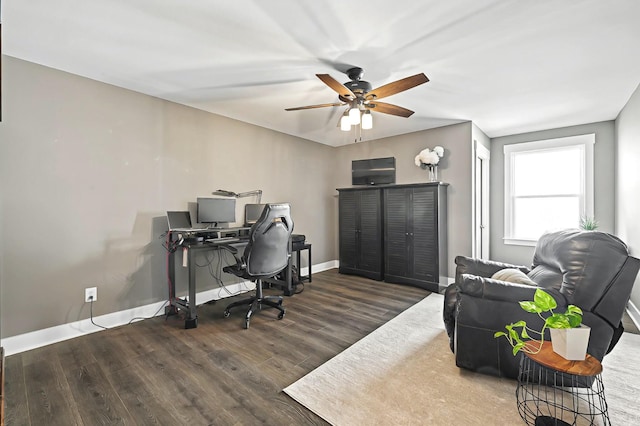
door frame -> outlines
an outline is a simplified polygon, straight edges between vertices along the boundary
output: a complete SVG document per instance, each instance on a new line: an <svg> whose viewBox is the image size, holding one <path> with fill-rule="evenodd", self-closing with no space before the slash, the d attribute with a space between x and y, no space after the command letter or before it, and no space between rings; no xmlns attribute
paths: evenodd
<svg viewBox="0 0 640 426"><path fill-rule="evenodd" d="M490 184L490 150L476 140L474 140L474 156L473 163L474 167L473 184L473 214L472 219L473 223L472 242L472 257L484 259L489 259L490 253L489 254L490 246L489 242L490 234L489 207L490 199L489 192Z"/></svg>

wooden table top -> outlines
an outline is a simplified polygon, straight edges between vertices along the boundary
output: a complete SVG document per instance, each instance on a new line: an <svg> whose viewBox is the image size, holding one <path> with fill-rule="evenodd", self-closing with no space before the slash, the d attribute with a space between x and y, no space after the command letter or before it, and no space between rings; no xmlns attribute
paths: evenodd
<svg viewBox="0 0 640 426"><path fill-rule="evenodd" d="M525 355L539 364L557 371L570 374L584 376L596 376L602 372L602 366L599 360L587 354L585 360L581 361L574 361L568 360L553 351L552 344L550 341L544 341L540 352L533 354L525 353Z"/></svg>

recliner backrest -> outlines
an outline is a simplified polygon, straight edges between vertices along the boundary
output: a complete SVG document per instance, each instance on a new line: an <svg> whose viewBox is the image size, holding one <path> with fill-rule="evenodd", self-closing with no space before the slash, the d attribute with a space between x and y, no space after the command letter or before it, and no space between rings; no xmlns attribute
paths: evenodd
<svg viewBox="0 0 640 426"><path fill-rule="evenodd" d="M597 306L613 284L623 268L629 257L628 249L625 243L618 238L610 234L598 231L586 231L574 229L544 234L539 240L535 251L531 273L529 275L540 287L556 289L565 296L568 303L574 304L585 310L597 313ZM626 296L627 300L617 302L623 306L627 303L631 288Z"/></svg>
<svg viewBox="0 0 640 426"><path fill-rule="evenodd" d="M291 252L290 239L294 224L291 218L289 204L267 204L258 220L251 228L249 236L249 241L244 251L244 259L246 266L246 272L251 276L272 276L283 270L287 266Z"/></svg>

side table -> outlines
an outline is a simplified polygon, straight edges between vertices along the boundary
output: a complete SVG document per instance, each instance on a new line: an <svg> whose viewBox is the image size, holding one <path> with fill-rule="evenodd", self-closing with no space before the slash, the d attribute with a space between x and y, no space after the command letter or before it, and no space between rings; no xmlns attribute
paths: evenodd
<svg viewBox="0 0 640 426"><path fill-rule="evenodd" d="M312 268L311 247L310 243L302 242L304 243L292 243L292 252L296 252L296 265L298 272L300 282L309 281L307 282L312 282ZM307 250L308 266L308 272L305 276L301 275L301 250Z"/></svg>
<svg viewBox="0 0 640 426"><path fill-rule="evenodd" d="M551 425L555 426L578 425L611 425L608 414L603 382L601 376L602 364L589 354L584 361L570 361L553 352L551 342L545 341L539 354L523 354L521 359L516 393L518 410L520 415L526 424L538 426Z"/></svg>

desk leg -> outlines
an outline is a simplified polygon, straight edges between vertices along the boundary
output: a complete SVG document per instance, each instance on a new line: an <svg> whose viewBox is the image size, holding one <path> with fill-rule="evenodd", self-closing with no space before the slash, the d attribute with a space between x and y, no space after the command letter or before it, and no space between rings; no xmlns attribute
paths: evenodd
<svg viewBox="0 0 640 426"><path fill-rule="evenodd" d="M185 329L191 329L197 327L197 319L196 296L196 272L194 254L194 250L189 249L187 254L188 258L188 291L189 295L188 306L188 316L185 322Z"/></svg>
<svg viewBox="0 0 640 426"><path fill-rule="evenodd" d="M308 281L311 282L312 282L312 262L311 249L311 245L309 245L308 250Z"/></svg>
<svg viewBox="0 0 640 426"><path fill-rule="evenodd" d="M167 267L168 271L169 289L169 306L165 306L165 315L168 316L177 315L178 311L177 307L175 305L175 287L176 283L175 278L175 253L173 251L169 253L167 261L168 263Z"/></svg>
<svg viewBox="0 0 640 426"><path fill-rule="evenodd" d="M297 265L298 282L300 282L300 284L303 280L303 278L301 274L301 250L297 250L296 253L296 262L297 260L296 267Z"/></svg>
<svg viewBox="0 0 640 426"><path fill-rule="evenodd" d="M284 289L284 295L289 296L293 295L292 288L292 256L289 256L289 260L287 266L285 274L285 279L286 285Z"/></svg>

